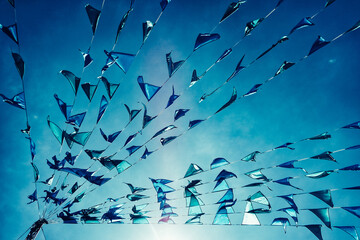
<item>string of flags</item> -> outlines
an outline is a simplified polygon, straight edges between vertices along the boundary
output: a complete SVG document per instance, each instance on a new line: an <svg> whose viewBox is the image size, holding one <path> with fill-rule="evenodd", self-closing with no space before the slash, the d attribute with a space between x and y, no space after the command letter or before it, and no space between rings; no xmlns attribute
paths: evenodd
<svg viewBox="0 0 360 240"><path fill-rule="evenodd" d="M11 53L22 83L22 91L16 94L0 94L4 102L16 108L26 111L26 128L21 130L29 141L31 159L30 163L33 169L35 189L28 197L28 204L37 202L39 218L27 231L27 239L34 239L46 224L57 223L74 224L78 223L91 224L113 223L134 224L170 223L175 224L254 226L281 226L286 233L288 227L294 226L307 228L317 239L322 239L322 226L340 229L355 239L359 239L355 226L334 226L330 218L330 212L342 209L360 219L360 206L334 205L331 193L340 190L359 190L358 186L302 192L302 188L292 185L291 180L304 177L315 179L321 179L337 172L356 172L360 170L359 164L344 166L309 173L307 169L297 166L298 162L323 160L331 162L337 162L332 154L339 152L360 149L360 144L333 151L328 151L312 156L240 173L226 170L228 166L238 162L255 162L258 155L281 149L295 150L294 144L305 141L332 139L331 133L327 132L294 142L288 142L266 151L255 151L238 160L231 162L221 157L215 158L206 171L196 163L191 163L184 176L176 180L150 178L151 187L136 187L130 183L126 183L132 192L119 198L109 198L104 202L91 207L73 211L88 194L118 176L125 171L132 168L155 152L162 149L197 126L226 109L238 100L258 93L265 84L327 45L360 28L360 21L331 40L318 36L307 54L295 62L284 61L274 74L262 83L255 84L250 90L239 96L235 86L229 99L215 112L202 119L189 120L187 128L182 130L179 126L174 125L178 119L185 118L191 108L179 108L174 111L173 123L166 124L141 144L131 145L133 141L141 136L144 129L164 112L168 110L183 93L192 87L220 62L232 53L234 48L246 37L252 34L254 29L277 10L284 0L279 0L274 8L264 17L246 23L243 37L231 47L227 49L199 76L194 68L189 86L180 92L172 86L171 93L162 110L155 116L148 115L148 109L151 101L197 50L221 39L220 34L214 32L223 22L237 12L246 1L237 1L230 3L222 17L210 32L198 34L193 49L184 60L173 60L171 51L165 55L168 78L160 85L147 82L141 74L136 81L146 101L142 108L133 108L130 104L122 103L129 119L125 126L115 131L109 130L103 126L99 127L101 139L106 142L106 147L100 150L88 149L87 144L112 101L115 94L120 87L120 82L108 81L107 70L115 64L125 77L169 4L170 0L160 0L161 11L154 22L147 20L142 23L142 42L135 54L131 53L114 51L130 16L136 11L135 0L130 0L129 8L123 15L117 28L113 46L110 51L104 50L106 60L96 84L83 81L85 69L93 62L90 52L105 3L103 0L100 10L88 4L85 5L85 11L90 22L92 36L88 51L80 51L83 57L83 67L80 77L68 70L61 70L60 74L67 79L74 94L73 102L69 105L57 93L53 96L64 118L65 128L48 116L47 123L52 133L60 145L60 152L45 163L53 173L47 178L40 180L40 172L36 163L36 146L30 132L25 83L25 63L20 54L20 45L16 15L14 24L5 26L0 24L0 30L18 47L18 52ZM280 44L289 40L291 35L299 29L315 25L314 20L320 13L336 1L328 0L323 8L312 16L303 18L291 30L259 55L247 65L243 64L245 54L241 57L235 69L225 81L209 93L202 96L200 102L212 95L237 76L240 72L260 59ZM259 182L251 183L240 187L251 189L264 186L270 191L269 182L297 189L296 193L274 196L266 196L262 191L257 191L244 200L237 200L235 191L238 187L230 187L229 181L244 175ZM101 81L105 90L101 97L96 120L91 130L85 130L81 128L98 89ZM262 173L271 168L294 169L302 170L303 176L291 176L274 180ZM294 199L305 194L315 196L328 206L319 208L299 208ZM123 145L116 142L125 131L142 112L143 116L140 128L126 137ZM80 86L89 102L85 111L73 113ZM309 211L320 220L322 224L299 224L299 215L300 211ZM88 168L78 166L77 160L83 152L92 160ZM214 181L202 181L203 173L221 169ZM274 210L271 203L275 198L285 200L287 207ZM262 224L258 217L263 214L272 214L276 215L271 222ZM170 186L193 176L200 178L189 181L180 189ZM224 194L216 201L208 202L203 198L218 193ZM210 191L200 193L199 188L215 182L214 188ZM360 129L360 121L341 127L345 129ZM104 156L109 148L115 144L120 147L110 155ZM159 206L159 210L146 209L154 199ZM159 148L150 150L146 147L153 141L160 143ZM230 215L242 215L242 221L234 222ZM120 159L115 155L125 150L129 155ZM141 157L136 159L135 154L139 149L144 149ZM180 134L168 136L167 132L181 130ZM205 216L213 217L212 222L202 222ZM244 211L238 211L236 207L245 202ZM215 211L209 212L204 210L212 206L216 206ZM180 197L171 197L181 190L184 194ZM180 223L176 218L187 217L186 221ZM155 189L155 197L145 193ZM99 163L101 167L93 171L92 166ZM10 5L16 10L14 0L9 0ZM80 148L79 153L73 150L77 144ZM43 210L41 214L40 202L43 202ZM62 154L62 147L69 150ZM127 201L133 206L127 208ZM176 203L182 200L181 207ZM155 217L158 222L151 222ZM115 175L107 174L116 171ZM104 168L106 173L100 173ZM185 208L188 214L183 214ZM69 179L76 179L73 183Z"/></svg>

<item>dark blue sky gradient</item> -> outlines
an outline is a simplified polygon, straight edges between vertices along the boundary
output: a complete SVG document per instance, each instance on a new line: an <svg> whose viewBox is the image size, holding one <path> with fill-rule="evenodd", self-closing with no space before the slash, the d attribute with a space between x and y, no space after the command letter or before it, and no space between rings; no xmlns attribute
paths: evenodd
<svg viewBox="0 0 360 240"><path fill-rule="evenodd" d="M264 151L280 145L331 131L332 138L324 141L305 141L295 145L295 151L283 149L261 155L256 162L230 164L226 169L237 174L238 178L228 180L238 200L234 208L238 211L245 211L245 198L259 190L268 196L274 210L288 206L285 201L274 196L302 192L289 187L268 183L273 191L264 188L239 188L253 181L242 173L262 167L266 168L288 161L360 144L359 130L342 129L334 132L338 127L360 120L360 68L360 30L348 34L323 48L269 82L255 95L239 100L228 108L164 147L146 159L90 194L71 210L79 210L105 201L107 197L119 197L130 193L124 182L152 189L147 192L152 197L147 201L153 203L155 194L148 177L170 179L175 181L171 186L177 189L186 184L186 180L176 181L184 175L191 162L207 170L213 158L222 157L233 163L255 150ZM360 2L356 0L338 0L313 19L315 26L298 30L290 36L290 40L278 46L254 64L240 72L234 79L202 103L198 104L200 97L214 89L231 75L241 57L245 54L244 62L245 66L293 28L300 19L314 15L326 4L324 0L287 0L234 49L232 54L218 64L199 82L184 92L190 82L193 69L201 74L228 48L244 36L245 23L267 15L276 5L276 0L250 0L213 31L221 35L221 39L197 50L192 56L147 105L149 115L155 115L164 109L174 85L175 93L185 93L145 129L131 144L141 145L157 131L173 122L174 110L181 108L190 108L189 114L174 123L178 128L167 133L166 136L178 135L186 129L190 120L203 119L215 112L230 98L234 86L240 95L246 93L253 85L263 82L274 74L284 61L296 62L308 53L318 34L329 41L346 30L359 20ZM35 162L39 168L42 181L52 176L45 160L59 154L60 146L48 128L46 120L47 115L63 129L66 125L53 96L56 92L68 104L72 103L74 94L66 79L58 72L63 69L69 70L81 77L83 61L78 49L85 50L89 47L92 31L84 7L87 2L99 10L102 1L19 1L16 4L21 53L26 65L25 78L26 96L32 135L37 147ZM171 51L174 62L185 58L192 52L197 34L211 31L221 18L231 1L173 0L164 12L126 76L114 65L104 75L109 81L121 84L99 125L107 134L122 129L129 120L124 104L138 110L146 100L137 83L137 76L142 75L145 81L160 86L168 77L165 54ZM77 225L49 224L43 228L47 239L150 239L158 240L205 239L315 239L311 232L303 228L290 227L285 235L281 227L209 226L213 219L213 215L202 217L204 226L185 226L181 224L188 219L184 199L171 201L180 217L172 219L180 225ZM34 189L28 142L19 130L25 127L25 112L2 102L0 106L1 137L0 151L3 155L0 164L0 213L1 217L0 239L16 239L39 217L36 204L27 205L27 197ZM129 1L106 0L90 53L95 60L84 72L81 81L95 84L106 59L103 50L111 50L119 21L128 8ZM133 11L120 35L115 51L136 53L142 41L142 22L149 20L154 22L161 10L158 1L136 0ZM301 170L275 169L264 170L265 175L273 179L300 176L291 182L306 192L320 190L356 186L360 181L359 172L340 172L321 179L308 179ZM10 49L17 52L17 47L5 34L0 35L0 92L10 97L22 91L21 81L12 60ZM338 163L318 160L298 163L310 172L340 168L359 163L359 150L333 154ZM90 131L95 123L100 100L105 91L102 83L90 105L80 88L73 112L78 113L89 109L81 130ZM341 209L329 209L332 225L354 225L360 227L360 219ZM358 191L336 191L332 193L335 206L360 206ZM120 148L128 136L141 129L142 112L108 149L105 155L109 155ZM294 197L299 209L328 207L314 196L303 195ZM0 3L0 23L6 26L14 23L14 13L9 3L5 0ZM98 150L107 147L97 127L85 148ZM323 228L324 239L352 239L341 230ZM320 220L308 211L300 211L299 224L321 224ZM275 217L287 217L284 213L275 212L257 216L262 224L269 225ZM219 200L223 193L201 195L205 204L211 204ZM75 166L85 168L94 162L82 153ZM205 182L213 181L220 170L197 175ZM241 224L243 214L230 215L231 223ZM147 144L149 151L160 147L159 138ZM200 193L212 191L213 183L197 188ZM149 213L151 222L156 223L160 218L160 212ZM218 206L202 207L205 213L214 214ZM127 161L133 163L142 155L142 149ZM129 154L122 150L114 159L123 159ZM182 191L169 194L169 198L181 198ZM150 204L149 210L159 209L159 204ZM78 179L69 175L68 182L72 184ZM77 145L72 151L75 155L81 148ZM60 157L69 149L64 145ZM95 163L92 169L98 169L101 164ZM39 195L45 189L39 184Z"/></svg>

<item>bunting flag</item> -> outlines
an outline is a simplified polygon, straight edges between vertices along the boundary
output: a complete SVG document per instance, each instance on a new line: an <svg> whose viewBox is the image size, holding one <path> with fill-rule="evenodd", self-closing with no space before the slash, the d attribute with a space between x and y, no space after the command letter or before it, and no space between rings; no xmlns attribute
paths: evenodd
<svg viewBox="0 0 360 240"><path fill-rule="evenodd" d="M199 173L203 171L203 169L196 164L192 164L194 163L190 164L190 165L184 177L185 178L191 176L192 176Z"/></svg>
<svg viewBox="0 0 360 240"><path fill-rule="evenodd" d="M20 54L12 52L12 56L14 60L16 68L18 71L21 78L22 79L23 79L25 70L25 64L21 56L20 55Z"/></svg>
<svg viewBox="0 0 360 240"><path fill-rule="evenodd" d="M201 216L205 214L204 213L200 213L186 221L185 224L197 224L201 225L202 223L200 220Z"/></svg>
<svg viewBox="0 0 360 240"><path fill-rule="evenodd" d="M15 0L8 0L8 1L11 5L14 9L15 7Z"/></svg>
<svg viewBox="0 0 360 240"><path fill-rule="evenodd" d="M132 194L133 193L137 193L142 192L146 190L148 190L148 188L138 187L134 187L132 184L128 183L124 183L130 188Z"/></svg>
<svg viewBox="0 0 360 240"><path fill-rule="evenodd" d="M99 122L99 121L102 117L105 112L106 109L108 105L108 101L104 95L103 95L100 103L99 114L98 112L97 123Z"/></svg>
<svg viewBox="0 0 360 240"><path fill-rule="evenodd" d="M299 29L304 28L306 27L316 25L312 22L312 18L308 17L304 17L306 18L301 19L294 27L290 32L291 35L294 31L295 31Z"/></svg>
<svg viewBox="0 0 360 240"><path fill-rule="evenodd" d="M128 71L134 60L136 55L127 53L117 52L112 52L114 51L109 52L105 50L104 51L105 53L108 58L105 66L112 66L110 65L115 64L125 73ZM108 68L103 67L103 71L104 71Z"/></svg>
<svg viewBox="0 0 360 240"><path fill-rule="evenodd" d="M308 193L316 197L321 200L327 204L331 207L335 207L334 206L331 195L331 191L329 190L322 190L320 191L319 191L312 192Z"/></svg>
<svg viewBox="0 0 360 240"><path fill-rule="evenodd" d="M271 181L271 179L269 179L260 171L264 168L259 168L261 169L258 169L245 173L245 175L253 179L260 180L267 182Z"/></svg>
<svg viewBox="0 0 360 240"><path fill-rule="evenodd" d="M260 19L256 19L250 22L249 22L246 24L244 36L246 36L250 34L255 28L256 27L265 19L263 18L258 18Z"/></svg>
<svg viewBox="0 0 360 240"><path fill-rule="evenodd" d="M37 182L39 178L39 171L36 165L32 162L31 163L31 164L33 168L34 182Z"/></svg>
<svg viewBox="0 0 360 240"><path fill-rule="evenodd" d="M312 225L305 225L305 227L315 235L315 238L316 236L319 240L323 240L322 235L321 229L322 225L314 224Z"/></svg>
<svg viewBox="0 0 360 240"><path fill-rule="evenodd" d="M81 85L81 86L83 90L90 102L91 102L94 96L97 89L98 85L92 85L89 83L85 83Z"/></svg>
<svg viewBox="0 0 360 240"><path fill-rule="evenodd" d="M97 28L98 22L101 12L90 5L88 4L86 4L85 7L85 9L87 13L91 26L93 34L95 34L95 32Z"/></svg>
<svg viewBox="0 0 360 240"><path fill-rule="evenodd" d="M143 28L143 42L145 42L150 34L151 30L153 29L154 25L151 21L147 21L142 24Z"/></svg>
<svg viewBox="0 0 360 240"><path fill-rule="evenodd" d="M83 57L84 61L84 65L83 67L85 68L90 65L93 61L93 60L90 55L89 53L89 49L87 52L83 52L80 50L81 53Z"/></svg>
<svg viewBox="0 0 360 240"><path fill-rule="evenodd" d="M309 211L310 211L316 215L327 227L331 229L331 224L330 220L329 209L327 208L321 208L319 209L309 209Z"/></svg>
<svg viewBox="0 0 360 240"><path fill-rule="evenodd" d="M164 11L168 4L171 0L161 0L160 4L162 11Z"/></svg>
<svg viewBox="0 0 360 240"><path fill-rule="evenodd" d="M32 194L28 196L28 199L31 201L26 204L30 204L38 200L37 197L37 190L35 190Z"/></svg>
<svg viewBox="0 0 360 240"><path fill-rule="evenodd" d="M131 4L130 8L123 16L118 26L114 45L116 45L120 34L123 28L124 28L128 18L130 14L133 10L132 5L132 1Z"/></svg>
<svg viewBox="0 0 360 240"><path fill-rule="evenodd" d="M185 61L183 60L175 62L172 61L171 52L166 54L166 60L168 68L169 78L174 74Z"/></svg>
<svg viewBox="0 0 360 240"><path fill-rule="evenodd" d="M290 223L288 219L286 218L275 218L272 223L271 225L278 226L283 226L284 230L285 234L287 230L287 226L290 226Z"/></svg>
<svg viewBox="0 0 360 240"><path fill-rule="evenodd" d="M276 76L280 74L291 67L295 65L295 63L284 61L284 62L277 71L274 76Z"/></svg>
<svg viewBox="0 0 360 240"><path fill-rule="evenodd" d="M158 116L156 116L152 117L148 115L147 114L147 109L145 105L143 103L144 108L144 112L143 119L142 129L143 129L153 120Z"/></svg>
<svg viewBox="0 0 360 240"><path fill-rule="evenodd" d="M135 133L135 134L130 135L126 140L123 146L123 147L127 145L134 140L134 139L137 135L139 133Z"/></svg>
<svg viewBox="0 0 360 240"><path fill-rule="evenodd" d="M100 127L100 132L104 139L106 141L110 143L111 143L120 135L121 131L118 131L108 135L105 134L101 128Z"/></svg>
<svg viewBox="0 0 360 240"><path fill-rule="evenodd" d="M287 214L293 219L297 227L298 223L298 220L297 213L295 209L291 207L287 207L289 208L284 208L277 210L280 211L285 212Z"/></svg>
<svg viewBox="0 0 360 240"><path fill-rule="evenodd" d="M225 159L223 158L215 158L210 165L210 169L213 169L224 166L230 163Z"/></svg>
<svg viewBox="0 0 360 240"><path fill-rule="evenodd" d="M202 122L206 120L193 120L189 122L188 129L189 130L195 127L201 123Z"/></svg>
<svg viewBox="0 0 360 240"><path fill-rule="evenodd" d="M195 69L194 68L192 75L191 81L189 87L192 87L196 82L200 80L200 79L197 75L197 73Z"/></svg>
<svg viewBox="0 0 360 240"><path fill-rule="evenodd" d="M57 94L54 94L54 98L55 98L59 106L60 110L64 116L66 120L69 120L71 113L73 105L72 107L72 105L68 105L63 101L59 98Z"/></svg>
<svg viewBox="0 0 360 240"><path fill-rule="evenodd" d="M343 207L341 208L349 212L350 213L351 213L359 218L360 218L360 207L358 206L354 207Z"/></svg>
<svg viewBox="0 0 360 240"><path fill-rule="evenodd" d="M359 238L356 228L353 226L334 226L334 228L337 228L342 230L348 234L356 240L360 239Z"/></svg>
<svg viewBox="0 0 360 240"><path fill-rule="evenodd" d="M172 94L169 98L168 102L165 108L165 109L172 105L174 102L180 95L176 95L175 93L174 86L172 88Z"/></svg>
<svg viewBox="0 0 360 240"><path fill-rule="evenodd" d="M8 26L4 26L0 24L0 28L3 32L4 33L12 40L17 44L19 44L18 38L18 34L17 25L16 23Z"/></svg>
<svg viewBox="0 0 360 240"><path fill-rule="evenodd" d="M125 103L124 105L129 115L129 122L130 122L138 115L141 110L142 109L136 110L137 109L133 110L130 110L130 109Z"/></svg>
<svg viewBox="0 0 360 240"><path fill-rule="evenodd" d="M147 100L150 101L160 89L161 87L156 86L151 84L146 83L145 84L142 76L139 76L137 80L140 87Z"/></svg>
<svg viewBox="0 0 360 240"><path fill-rule="evenodd" d="M144 152L142 155L140 159L146 159L149 155L153 153L155 151L149 151L146 146Z"/></svg>
<svg viewBox="0 0 360 240"><path fill-rule="evenodd" d="M318 37L316 40L313 44L308 54L308 56L312 54L323 47L330 43L330 41L326 41L323 37L319 36Z"/></svg>
<svg viewBox="0 0 360 240"><path fill-rule="evenodd" d="M191 109L177 109L179 110L175 110L174 118L174 122L175 121L184 116L185 116L185 114Z"/></svg>
<svg viewBox="0 0 360 240"><path fill-rule="evenodd" d="M60 128L60 127L50 120L50 116L49 115L47 119L48 125L49 127L52 132L60 144L62 144L63 140L63 132Z"/></svg>
<svg viewBox="0 0 360 240"><path fill-rule="evenodd" d="M358 122L355 122L351 124L344 126L341 128L356 129L360 129L360 121L356 121Z"/></svg>
<svg viewBox="0 0 360 240"><path fill-rule="evenodd" d="M220 23L225 20L233 14L239 9L240 5L246 2L247 1L242 1L238 0L240 1L230 3L230 4L226 10L223 16L220 21Z"/></svg>
<svg viewBox="0 0 360 240"><path fill-rule="evenodd" d="M252 213L252 212L254 209L252 203L250 201L246 201L246 204L244 216L242 221L242 225L261 225L255 213Z"/></svg>
<svg viewBox="0 0 360 240"><path fill-rule="evenodd" d="M61 70L60 72L69 82L76 96L80 83L80 78L76 77L72 72L65 70ZM84 90L86 93L85 89Z"/></svg>
<svg viewBox="0 0 360 240"><path fill-rule="evenodd" d="M291 208L295 210L297 214L299 213L298 210L298 208L296 204L295 203L294 198L293 200L294 194L289 194L291 195L287 195L277 196L280 198L284 199L291 207Z"/></svg>
<svg viewBox="0 0 360 240"><path fill-rule="evenodd" d="M111 206L107 212L102 215L101 219L107 221L109 221L111 223L123 223L123 221L121 220L126 219L121 215L124 215L120 213L124 210L123 209L122 206Z"/></svg>
<svg viewBox="0 0 360 240"><path fill-rule="evenodd" d="M215 114L216 114L223 110L232 104L237 98L237 92L235 88L233 88L232 96L231 97L229 101L223 105L220 109L215 112Z"/></svg>
<svg viewBox="0 0 360 240"><path fill-rule="evenodd" d="M7 103L11 105L21 109L25 109L25 97L24 92L22 92L20 93L15 95L14 97L10 98L6 97L5 95L1 94L0 95L3 99L3 102Z"/></svg>
<svg viewBox="0 0 360 240"><path fill-rule="evenodd" d="M326 5L325 3L325 8L329 6L337 0L327 0Z"/></svg>
<svg viewBox="0 0 360 240"><path fill-rule="evenodd" d="M108 95L109 99L113 99L112 98L119 87L121 85L119 84L110 83L105 77L101 76L100 78L101 80L104 84L106 91Z"/></svg>
<svg viewBox="0 0 360 240"><path fill-rule="evenodd" d="M215 34L206 33L202 34L199 34L196 40L193 52L199 49L201 47L205 45L215 41L221 38L219 34Z"/></svg>
<svg viewBox="0 0 360 240"><path fill-rule="evenodd" d="M82 112L84 113L81 113L69 116L66 122L66 123L76 126L80 128L85 117L86 113L87 112Z"/></svg>

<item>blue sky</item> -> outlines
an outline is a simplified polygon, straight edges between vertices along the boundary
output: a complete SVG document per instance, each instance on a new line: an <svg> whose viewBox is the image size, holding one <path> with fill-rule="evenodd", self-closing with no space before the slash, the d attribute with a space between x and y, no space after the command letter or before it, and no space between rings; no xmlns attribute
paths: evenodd
<svg viewBox="0 0 360 240"><path fill-rule="evenodd" d="M306 141L295 145L295 151L283 149L261 155L256 162L231 164L226 169L237 174L239 178L228 180L238 200L242 200L259 190L267 196L275 209L287 207L286 202L273 196L301 192L289 187L271 184L272 191L262 188L245 189L239 187L254 181L241 174L248 171L351 146L360 143L359 130L333 130L360 119L359 100L359 48L360 32L355 30L320 50L271 81L257 94L238 101L225 110L190 131L90 194L72 210L78 210L105 201L107 197L118 197L128 194L129 190L123 182L130 182L137 186L152 188L148 177L176 180L182 178L191 162L207 170L213 158L222 157L233 163L255 150L264 151L280 145L330 131L333 138L323 141ZM247 22L267 15L278 1L250 0L213 31L221 35L221 39L197 50L191 57L147 105L149 115L155 115L163 110L174 86L176 93L184 93L134 140L134 145L141 145L157 131L173 122L174 111L179 108L190 108L189 114L174 123L178 128L167 133L166 136L178 135L187 128L189 120L203 119L216 111L230 98L233 86L243 95L256 83L261 83L273 75L284 61L296 62L307 54L318 35L330 40L346 30L359 20L360 3L355 0L338 0L313 19L315 26L301 29L290 36L290 40L280 45L258 61L242 71L219 91L199 104L200 97L214 89L230 75L243 55L245 64L249 63L281 37L287 34L299 20L317 13L326 3L322 0L286 1L234 49L231 55L218 64L191 88L187 90L194 68L200 75L228 48L241 39ZM42 181L52 175L45 160L59 154L61 148L46 124L47 115L63 129L66 125L53 96L56 92L69 105L75 96L66 79L57 72L63 69L69 70L82 77L82 82L96 83L106 59L103 50L111 50L119 21L128 8L128 1L106 0L90 53L95 61L82 73L83 59L78 49L85 50L89 47L92 31L84 7L88 3L99 9L102 1L71 1L51 2L38 0L33 2L17 1L17 14L21 53L26 64L25 85L32 136L38 149L35 162L39 168ZM99 125L107 134L122 129L129 119L123 103L139 110L146 100L137 83L137 76L142 75L145 81L160 86L168 77L165 54L171 51L174 62L185 58L192 52L197 34L211 31L221 18L231 1L185 1L173 0L168 6L126 76L115 65L104 74L109 81L121 84ZM2 153L0 191L0 212L3 217L0 234L0 239L16 239L39 217L36 204L27 205L27 197L34 189L28 142L20 131L25 125L25 113L3 102L0 106L1 136L0 149ZM205 226L163 225L75 225L51 224L44 227L47 239L96 239L171 239L237 239L241 236L256 239L294 239L315 238L307 229L290 227L286 236L280 227L209 226L213 219L213 215L202 218ZM158 1L136 0L134 8L114 50L135 54L142 42L142 22L156 19L161 10ZM271 169L263 171L271 179L300 176L291 182L306 192L319 190L356 186L359 179L358 172L340 172L321 179L307 179L301 170ZM0 55L0 92L10 97L22 91L21 82L12 60L10 49L18 50L9 38L2 33ZM358 163L359 150L333 154L339 163L324 161L305 161L298 165L311 172L339 168ZM81 130L90 131L94 125L101 97L106 91L101 84L91 105L80 88L73 111L77 113L89 109ZM360 205L357 191L335 191L333 197L335 207ZM107 150L109 155L119 149L127 137L141 129L142 112ZM360 225L359 219L341 209L330 209L330 215L333 225ZM300 209L327 207L313 196L302 195L294 198ZM0 23L6 26L14 22L14 11L6 0L0 3ZM85 148L98 150L107 147L97 127ZM299 224L321 224L320 220L307 210L299 214ZM177 223L186 222L185 200L173 200L180 217L173 219ZM330 230L323 226L324 239L351 238L338 229ZM269 225L274 217L288 217L275 211L258 217L262 224ZM94 162L82 153L75 166L85 168ZM209 205L217 201L222 194L204 194L201 199ZM213 180L220 170L197 175L205 182ZM232 223L242 223L242 214L230 215ZM198 188L199 192L206 193L212 190L213 183ZM161 216L159 211L151 213L151 222L156 223ZM161 146L157 139L146 145L151 150ZM245 202L240 201L235 205L235 211L244 211ZM202 208L206 213L215 214L216 205ZM170 185L177 189L187 183L183 179ZM140 150L128 161L132 163L144 152ZM124 159L128 153L122 150L115 159ZM177 199L183 194L179 191L168 196ZM146 192L151 196L150 202L154 202L155 190ZM82 148L74 147L71 152L75 154ZM69 177L70 185L76 181L76 177ZM158 204L152 204L149 209L158 209ZM60 154L61 158L67 150L65 146ZM94 169L100 168L100 163L95 163ZM45 188L39 184L40 193Z"/></svg>

